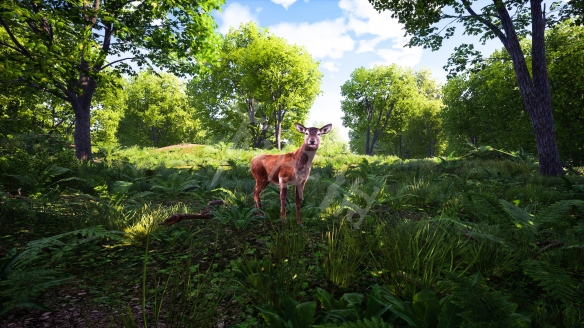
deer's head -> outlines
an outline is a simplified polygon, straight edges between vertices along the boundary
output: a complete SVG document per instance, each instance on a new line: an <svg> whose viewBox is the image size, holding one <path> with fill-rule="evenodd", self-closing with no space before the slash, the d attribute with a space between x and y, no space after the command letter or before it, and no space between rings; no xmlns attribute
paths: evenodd
<svg viewBox="0 0 584 328"><path fill-rule="evenodd" d="M294 123L298 132L305 134L305 137L303 145L306 150L311 150L316 151L320 144L321 139L321 135L329 133L332 128L332 124L325 125L325 126L319 129L314 127L307 128L302 125L298 123Z"/></svg>

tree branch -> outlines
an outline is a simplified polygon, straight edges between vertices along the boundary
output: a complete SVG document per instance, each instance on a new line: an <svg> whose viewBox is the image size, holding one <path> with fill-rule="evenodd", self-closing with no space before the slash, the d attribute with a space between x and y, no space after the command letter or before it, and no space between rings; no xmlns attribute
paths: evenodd
<svg viewBox="0 0 584 328"><path fill-rule="evenodd" d="M102 69L102 70L114 64L122 61L135 59L137 57L127 57L129 58L124 58L117 60L114 61L107 64L100 68Z"/></svg>
<svg viewBox="0 0 584 328"><path fill-rule="evenodd" d="M4 28L8 34L10 38L16 46L18 51L27 57L32 60L34 60L33 56L30 53L25 47L20 44L8 26L2 18L0 16L0 23Z"/></svg>
<svg viewBox="0 0 584 328"><path fill-rule="evenodd" d="M494 32L502 42L505 45L507 42L507 36L495 25L491 22L482 17L484 15L479 15L474 11L470 5L470 2L467 0L462 0L462 2L464 6L471 15L473 17L480 21L482 23Z"/></svg>

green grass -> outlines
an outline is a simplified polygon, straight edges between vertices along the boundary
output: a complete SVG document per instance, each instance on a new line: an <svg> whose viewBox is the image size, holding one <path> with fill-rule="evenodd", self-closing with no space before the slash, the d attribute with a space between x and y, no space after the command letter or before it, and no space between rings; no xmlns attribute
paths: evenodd
<svg viewBox="0 0 584 328"><path fill-rule="evenodd" d="M466 327L521 325L529 319L532 327L584 327L584 177L571 173L562 178L540 176L534 163L524 158L485 158L401 160L390 156L366 156L318 152L302 205L304 228L295 225L293 196L287 200L288 222L280 224L278 187L269 187L262 196L264 216L255 213L253 202L254 181L249 172L249 161L261 151L232 149L221 144L214 146L194 145L162 149L134 148L110 150L93 163L78 163L69 149L35 154L18 149L2 149L0 215L0 259L14 249L25 254L0 279L0 288L11 292L0 298L4 307L31 296L51 306L50 290L75 290L79 285L91 291L92 301L85 306L101 304L109 308L113 327L164 323L169 326L186 327L193 317L211 327L222 323L230 327L268 326L265 316L276 315L283 320L294 320L303 307L316 300L317 287L326 290L337 300L344 294L358 293L369 296L374 285L383 285L389 296L384 296L407 311L383 317L396 328L421 320L414 308L420 306L419 295L435 295L439 298L452 297L442 308L457 312ZM200 213L209 200L224 199L225 206L214 209L215 219L182 221L170 227L158 224L174 213ZM331 315L318 305L312 324L331 324ZM87 236L66 233L97 226L112 233ZM25 272L40 272L35 281L47 288L27 289ZM52 240L50 247L37 252L27 251ZM137 306L148 309L143 316L129 311ZM298 306L297 312L285 312L282 304Z"/></svg>

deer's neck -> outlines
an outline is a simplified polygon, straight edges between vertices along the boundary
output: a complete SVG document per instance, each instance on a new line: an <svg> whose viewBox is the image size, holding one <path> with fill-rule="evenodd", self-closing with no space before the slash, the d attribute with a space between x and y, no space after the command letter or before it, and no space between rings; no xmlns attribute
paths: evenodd
<svg viewBox="0 0 584 328"><path fill-rule="evenodd" d="M310 170L311 166L317 150L307 149L305 148L305 144L303 144L295 153L296 165L295 165L297 173L299 171Z"/></svg>

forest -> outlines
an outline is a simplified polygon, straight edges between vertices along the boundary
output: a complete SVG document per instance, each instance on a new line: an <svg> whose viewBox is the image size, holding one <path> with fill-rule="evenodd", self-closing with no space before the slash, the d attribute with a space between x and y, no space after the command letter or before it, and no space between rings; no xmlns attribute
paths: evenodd
<svg viewBox="0 0 584 328"><path fill-rule="evenodd" d="M484 58L469 43L458 46L444 68L450 72L446 83L437 83L430 71L391 64L356 68L340 88L343 126L350 130L346 141L335 126L323 136L302 195L302 226L296 223L293 185L285 202L286 220L281 220L280 187L270 184L261 196L261 210L256 205L250 163L256 155L295 152L305 139L294 123L321 128L330 122L308 122L309 114L322 90L320 63L304 47L293 44L251 21L220 35L211 12L221 8L223 0L101 1L4 1L0 6L0 325L8 327L414 327L425 328L486 327L584 327L584 31L581 1L546 4L540 1L495 1L475 13L472 1L438 1L432 6L418 6L407 0L368 0L377 11L390 10L405 28L411 46L439 48L455 26L436 28L441 20L455 21L478 40L499 39L502 47Z"/></svg>

